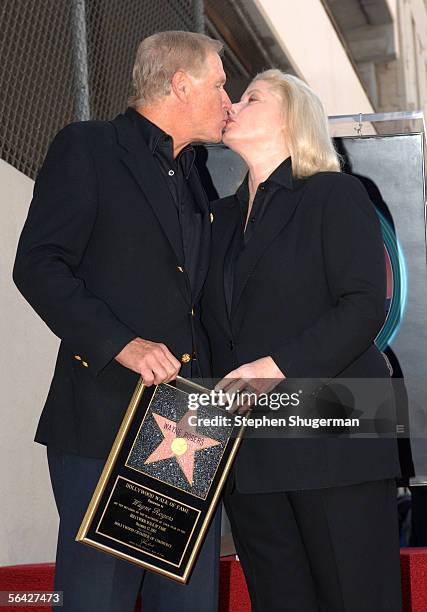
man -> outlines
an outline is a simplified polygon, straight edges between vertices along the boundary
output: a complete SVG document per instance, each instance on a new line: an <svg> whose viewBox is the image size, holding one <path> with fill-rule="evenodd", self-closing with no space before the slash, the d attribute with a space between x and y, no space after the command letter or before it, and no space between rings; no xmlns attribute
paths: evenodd
<svg viewBox="0 0 427 612"><path fill-rule="evenodd" d="M224 89L225 76L219 54L223 45L205 36L186 32L160 32L140 42L132 77L135 93L126 112L110 122L92 121L68 125L54 139L35 185L33 201L19 243L13 279L24 296L61 341L54 377L36 434L36 441L46 445L53 490L60 517L56 566L55 589L64 591L64 611L132 611L142 582L143 611L217 610L219 520L212 525L188 585L182 585L73 541L140 374L147 386L173 380L178 373L184 377L209 375L207 344L199 323L198 302L208 267L211 214L194 165L194 150L187 145L196 141L220 141L231 103Z"/></svg>

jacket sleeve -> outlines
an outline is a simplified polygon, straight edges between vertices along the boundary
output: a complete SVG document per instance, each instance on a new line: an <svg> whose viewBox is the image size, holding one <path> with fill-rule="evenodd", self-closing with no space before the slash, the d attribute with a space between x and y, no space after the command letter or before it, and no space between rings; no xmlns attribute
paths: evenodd
<svg viewBox="0 0 427 612"><path fill-rule="evenodd" d="M362 183L354 177L343 174L337 174L324 204L321 227L325 276L331 297L331 308L312 325L273 352L271 356L286 377L334 377L348 366L372 344L385 319L386 275L384 249L379 219Z"/></svg>
<svg viewBox="0 0 427 612"><path fill-rule="evenodd" d="M84 124L71 124L60 131L51 145L35 184L33 197L25 224L19 241L13 274L14 281L21 293L50 328L68 347L71 353L78 355L88 364L88 370L97 375L136 334L120 321L105 302L86 288L84 280L78 277L76 272L83 257L96 221L98 208L96 171L87 141L88 126Z"/></svg>

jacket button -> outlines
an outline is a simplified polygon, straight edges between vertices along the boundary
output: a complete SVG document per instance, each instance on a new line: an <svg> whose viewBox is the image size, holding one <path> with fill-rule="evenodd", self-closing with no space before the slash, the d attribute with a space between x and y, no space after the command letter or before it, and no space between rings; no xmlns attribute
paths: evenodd
<svg viewBox="0 0 427 612"><path fill-rule="evenodd" d="M182 273L184 272L184 270L181 266L177 266L177 270Z"/></svg>
<svg viewBox="0 0 427 612"><path fill-rule="evenodd" d="M74 355L74 358L79 361L83 360L82 359L80 355Z"/></svg>
<svg viewBox="0 0 427 612"><path fill-rule="evenodd" d="M195 314L195 311L193 307L191 310L191 314L194 318Z"/></svg>
<svg viewBox="0 0 427 612"><path fill-rule="evenodd" d="M191 361L191 357L188 353L184 353L181 357L181 362L185 364Z"/></svg>
<svg viewBox="0 0 427 612"><path fill-rule="evenodd" d="M210 221L212 224L214 220L214 216L213 213L210 213Z"/></svg>
<svg viewBox="0 0 427 612"><path fill-rule="evenodd" d="M82 361L82 365L85 367L88 367L88 363L86 361Z"/></svg>

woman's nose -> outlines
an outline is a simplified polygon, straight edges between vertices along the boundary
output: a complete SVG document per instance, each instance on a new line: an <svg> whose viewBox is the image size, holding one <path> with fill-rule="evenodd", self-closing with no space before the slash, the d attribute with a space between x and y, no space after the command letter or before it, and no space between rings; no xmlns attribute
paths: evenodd
<svg viewBox="0 0 427 612"><path fill-rule="evenodd" d="M236 115L239 109L239 105L240 103L236 102L238 103L233 103L231 106L230 111L229 111L231 115Z"/></svg>

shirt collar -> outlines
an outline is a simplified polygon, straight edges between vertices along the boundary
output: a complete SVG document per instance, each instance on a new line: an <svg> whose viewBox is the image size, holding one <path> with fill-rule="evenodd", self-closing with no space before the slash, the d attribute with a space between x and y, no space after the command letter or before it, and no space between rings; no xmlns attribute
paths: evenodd
<svg viewBox="0 0 427 612"><path fill-rule="evenodd" d="M276 168L264 183L265 184L269 184L273 183L291 190L294 188L294 181L292 173L292 163L290 155Z"/></svg>
<svg viewBox="0 0 427 612"><path fill-rule="evenodd" d="M194 163L195 162L196 152L192 145L189 145L183 149L179 154L177 158L181 166L184 173L185 178L188 179Z"/></svg>
<svg viewBox="0 0 427 612"><path fill-rule="evenodd" d="M164 157L172 164L174 163L173 152L173 142L172 137L155 124L130 106L125 113L134 123L137 127L144 141L153 155L157 153ZM177 155L176 162L180 164L187 180L195 160L195 151L193 145L188 145Z"/></svg>
<svg viewBox="0 0 427 612"><path fill-rule="evenodd" d="M283 187L290 190L293 190L295 186L295 180L292 174L292 165L291 158L290 156L283 160L263 183L260 183L259 188L269 190L270 188ZM243 182L238 189L236 194L239 201L247 203L248 197L248 173Z"/></svg>

